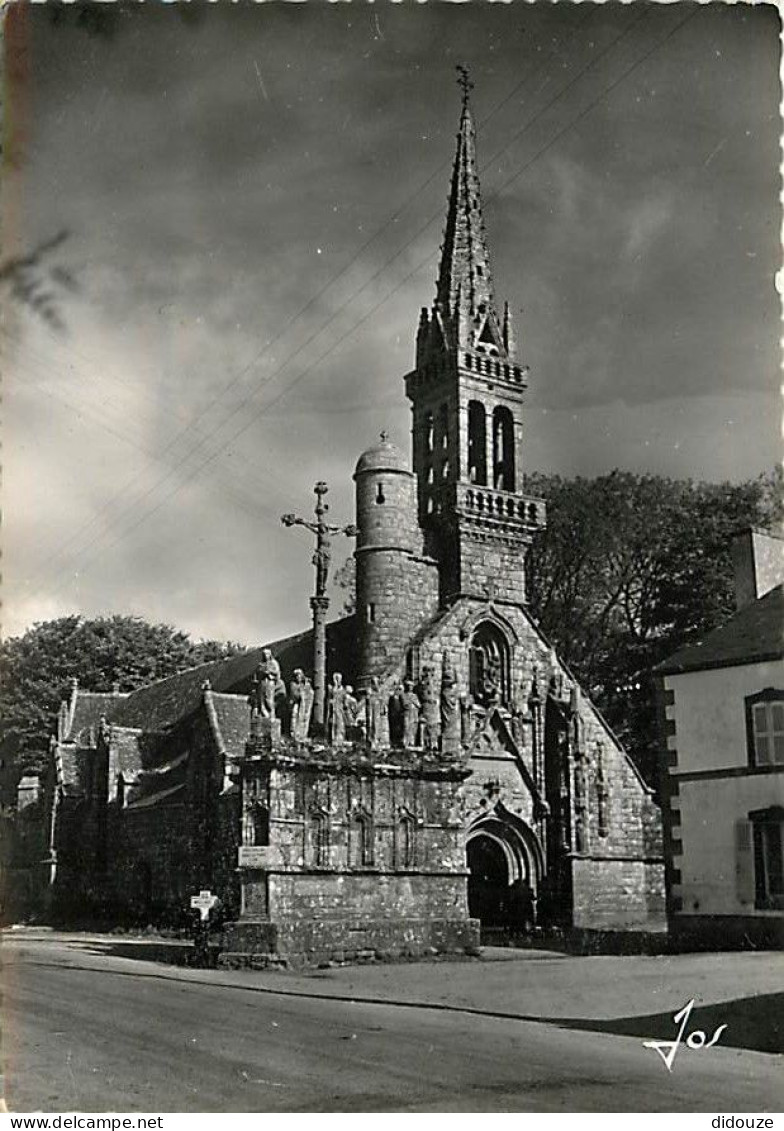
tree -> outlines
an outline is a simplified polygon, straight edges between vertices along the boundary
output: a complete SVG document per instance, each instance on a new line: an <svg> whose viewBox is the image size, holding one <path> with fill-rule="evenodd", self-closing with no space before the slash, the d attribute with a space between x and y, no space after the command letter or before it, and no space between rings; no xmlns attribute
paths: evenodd
<svg viewBox="0 0 784 1131"><path fill-rule="evenodd" d="M136 617L119 616L91 619L69 616L37 624L21 636L0 643L0 749L6 762L11 761L22 771L42 770L60 701L68 696L72 678L77 678L81 686L92 691L110 691L114 683L119 682L123 690L130 690L190 667L236 653L240 646L213 642L193 642L187 634L166 625L151 625Z"/></svg>
<svg viewBox="0 0 784 1131"><path fill-rule="evenodd" d="M343 592L342 614L348 616L354 614L356 610L356 562L353 553L343 563L335 573L334 582L335 587Z"/></svg>
<svg viewBox="0 0 784 1131"><path fill-rule="evenodd" d="M747 526L769 526L782 520L780 472L740 484L707 484L616 471L594 480L535 475L527 479L526 490L548 499L548 525L533 546L528 563L529 598L534 616L630 751L646 779L655 783L658 739L653 668L668 655L728 618L735 608L730 546L733 534Z"/></svg>

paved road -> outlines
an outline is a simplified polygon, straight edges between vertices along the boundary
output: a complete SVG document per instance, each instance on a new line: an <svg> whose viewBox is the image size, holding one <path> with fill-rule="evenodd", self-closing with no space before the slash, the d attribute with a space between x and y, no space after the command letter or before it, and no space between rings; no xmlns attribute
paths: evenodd
<svg viewBox="0 0 784 1131"><path fill-rule="evenodd" d="M369 1004L333 999L284 996L251 978L227 980L217 973L188 971L102 954L57 941L16 940L3 943L4 983L3 1036L7 1101L11 1111L441 1111L760 1111L781 1109L780 1060L764 1054L718 1046L702 1053L681 1051L670 1076L658 1056L635 1038L565 1029L549 1024L469 1014L456 1009L408 1008L381 1002Z"/></svg>

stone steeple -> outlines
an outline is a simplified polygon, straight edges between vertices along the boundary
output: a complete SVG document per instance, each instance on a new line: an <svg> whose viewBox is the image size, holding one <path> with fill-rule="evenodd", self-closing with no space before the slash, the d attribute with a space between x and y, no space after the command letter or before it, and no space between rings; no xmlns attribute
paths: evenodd
<svg viewBox="0 0 784 1131"><path fill-rule="evenodd" d="M485 347L495 347L499 356L509 356L503 322L495 306L490 260L483 219L476 153L476 133L470 103L469 92L472 86L465 68L459 67L463 101L436 292L435 311L448 345L454 348L470 348L480 341Z"/></svg>
<svg viewBox="0 0 784 1131"><path fill-rule="evenodd" d="M415 368L405 376L406 392L412 407L413 470L417 480L417 511L427 554L439 562L440 599L444 605L459 596L472 595L485 599L490 586L505 599L525 603L525 554L535 532L546 522L543 502L523 495L523 405L528 370L517 362L514 330L509 305L496 306L482 211L476 152L476 133L469 100L470 82L465 68L459 67L462 106L435 300L431 310L422 309L417 332Z"/></svg>

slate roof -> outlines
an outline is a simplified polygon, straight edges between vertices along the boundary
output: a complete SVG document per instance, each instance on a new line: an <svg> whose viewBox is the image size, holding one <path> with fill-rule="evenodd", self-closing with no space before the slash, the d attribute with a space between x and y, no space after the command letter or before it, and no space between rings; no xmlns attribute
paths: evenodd
<svg viewBox="0 0 784 1131"><path fill-rule="evenodd" d="M137 729L126 728L112 725L110 739L110 756L114 762L117 773L121 773L126 781L131 780L144 768L144 759L141 740L141 731Z"/></svg>
<svg viewBox="0 0 784 1131"><path fill-rule="evenodd" d="M262 657L262 647L239 653L231 657L204 664L150 684L131 693L122 703L115 705L109 718L120 725L158 731L169 729L199 708L203 695L203 683L208 680L213 692L246 695L250 693L254 673ZM348 617L327 625L327 659L329 671L342 670L347 683L355 670L354 617ZM307 671L312 670L312 630L268 644L280 665L283 678L287 683L296 667L300 667Z"/></svg>
<svg viewBox="0 0 784 1131"><path fill-rule="evenodd" d="M65 793L69 795L80 796L86 794L87 788L88 763L89 753L71 744L60 744L56 749L56 757L58 768L58 777Z"/></svg>
<svg viewBox="0 0 784 1131"><path fill-rule="evenodd" d="M77 688L72 717L64 741L82 742L85 745L94 745L94 734L102 715L110 718L117 709L127 698L127 694L104 693L87 691Z"/></svg>
<svg viewBox="0 0 784 1131"><path fill-rule="evenodd" d="M129 760L129 766L145 762L144 744L137 732L168 732L201 707L205 680L210 682L218 725L228 753L241 752L248 737L248 710L246 698L252 688L253 676L262 656L262 648L248 650L227 658L209 662L120 695L77 690L73 721L68 731L66 742L74 742L81 733L84 746L94 746L95 731L102 716L110 723ZM327 625L327 672L342 671L346 684L354 681L356 668L355 619L352 615ZM280 665L283 679L288 683L296 667L312 672L312 629L268 644ZM63 747L63 777L76 786L79 781L79 761L72 750Z"/></svg>
<svg viewBox="0 0 784 1131"><path fill-rule="evenodd" d="M674 654L658 666L657 670L664 675L775 660L784 658L784 585L779 585L761 598L739 610L730 620Z"/></svg>
<svg viewBox="0 0 784 1131"><path fill-rule="evenodd" d="M189 752L184 751L169 762L140 772L136 779L129 786L127 797L127 808L133 808L142 805L146 807L178 793L185 787L188 769Z"/></svg>
<svg viewBox="0 0 784 1131"><path fill-rule="evenodd" d="M210 696L223 749L231 757L240 757L244 752L246 743L249 736L250 722L250 712L247 696L214 693Z"/></svg>

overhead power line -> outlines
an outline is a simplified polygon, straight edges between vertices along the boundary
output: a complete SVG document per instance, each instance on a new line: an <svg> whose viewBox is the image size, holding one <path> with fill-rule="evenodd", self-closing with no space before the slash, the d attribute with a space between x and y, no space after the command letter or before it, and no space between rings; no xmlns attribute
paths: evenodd
<svg viewBox="0 0 784 1131"><path fill-rule="evenodd" d="M160 481L114 515L114 521L121 520L170 479L209 440L255 397L256 391L270 383L288 364L337 319L339 315L401 255L441 214L440 210L433 213L414 235L377 270L374 275L351 294L322 326L312 334L270 374L258 383L255 391L241 400L230 413L209 432L200 434L198 439ZM208 404L196 418L188 423L168 444L159 458L165 457L183 436L191 436L196 426L237 382L287 331L290 326L306 313L331 286L344 275L376 238L392 225L408 206L451 162L451 158L442 163L358 250L346 266L333 276L258 354L238 372ZM89 522L71 534L64 544L41 564L35 578L27 584L35 584L47 565L63 555L70 545L81 541L88 530L99 522L108 509L140 480L141 476L137 475L100 508ZM522 79L481 121L484 125L529 81L542 72L547 62L543 62ZM552 58L583 30L596 9L590 7L586 15L561 44L549 53L548 59ZM535 119L525 125L494 155L493 159L514 143ZM192 478L188 476L183 485Z"/></svg>
<svg viewBox="0 0 784 1131"><path fill-rule="evenodd" d="M489 198L490 200L530 168L563 136L584 118L595 106L650 57L697 12L693 9L650 48L627 68L574 118L560 130L527 162L513 173ZM291 381L275 398L263 405L232 434L228 442L234 441L248 429L262 414L270 409L310 372L362 325L424 266L435 258L434 252L417 264L400 282L348 329L325 351ZM116 539L105 548L108 552L123 538L134 532L142 522L151 517L195 476L211 465L221 452L215 451L190 471L186 478L163 497L158 504L141 516ZM540 111L528 125L547 111L554 102L559 100L573 84L636 27L646 14L646 9L642 15L607 47ZM433 220L429 221L393 258L397 258ZM162 483L150 489L139 502L154 492ZM217 432L225 425L226 421L218 426ZM95 541L85 549L90 551ZM500 152L509 147L509 142Z"/></svg>

